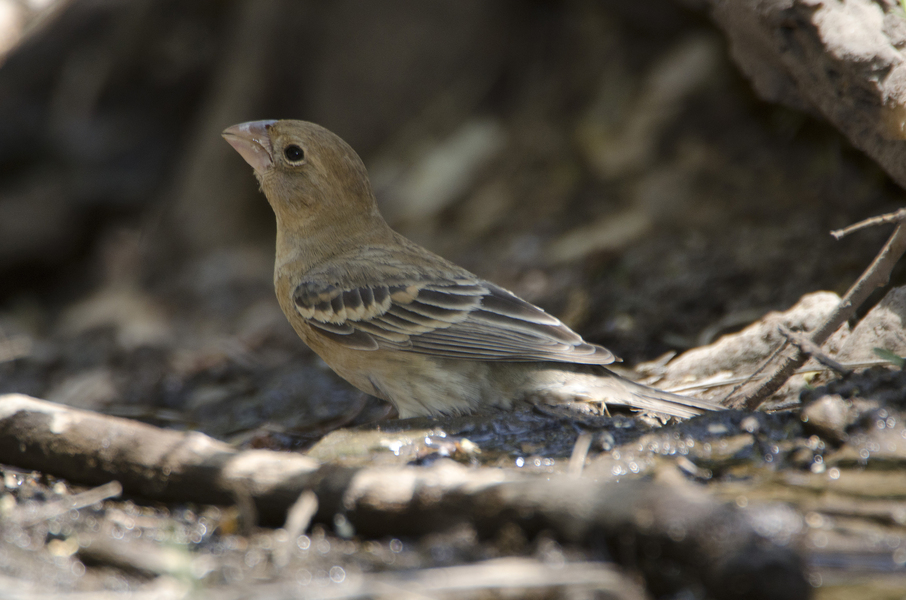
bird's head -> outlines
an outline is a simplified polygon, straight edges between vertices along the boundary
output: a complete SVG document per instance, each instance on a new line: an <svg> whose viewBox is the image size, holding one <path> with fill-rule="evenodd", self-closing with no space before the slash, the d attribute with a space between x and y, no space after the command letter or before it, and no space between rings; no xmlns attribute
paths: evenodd
<svg viewBox="0 0 906 600"><path fill-rule="evenodd" d="M376 220L382 223L364 165L354 150L339 137L321 126L308 122L292 120L266 120L242 123L228 128L221 134L253 168L260 185L277 217L278 231L285 235L313 236L342 226L343 231L355 231L355 224L370 225Z"/></svg>

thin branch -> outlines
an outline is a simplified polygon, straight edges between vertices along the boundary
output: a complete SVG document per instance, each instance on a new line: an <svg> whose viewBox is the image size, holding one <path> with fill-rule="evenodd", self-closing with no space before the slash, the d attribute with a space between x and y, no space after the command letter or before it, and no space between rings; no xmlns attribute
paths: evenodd
<svg viewBox="0 0 906 600"><path fill-rule="evenodd" d="M226 505L233 504L237 486L251 493L261 517L284 519L287 509L301 494L300 483L315 473L319 465L314 459L294 453L253 450L238 451L227 444L196 432L182 432L160 429L147 424L77 409L16 394L0 395L0 463L51 473L85 484L98 484L119 481L126 492L154 499L188 501Z"/></svg>
<svg viewBox="0 0 906 600"><path fill-rule="evenodd" d="M11 515L11 520L24 528L46 520L49 520L66 513L70 510L76 510L90 506L110 498L118 497L122 492L122 487L118 481L113 481L81 493L50 502L34 513L18 510Z"/></svg>
<svg viewBox="0 0 906 600"><path fill-rule="evenodd" d="M242 479L233 479L225 484L231 492L239 513L240 534L244 536L249 536L254 532L254 528L258 525L258 512L255 505L255 499L250 489L251 485L250 481Z"/></svg>
<svg viewBox="0 0 906 600"><path fill-rule="evenodd" d="M878 225L895 223L898 224L906 222L906 209L901 209L896 212L870 218L849 226L843 229L835 230L831 231L831 235L836 239L839 240L848 235L862 229Z"/></svg>
<svg viewBox="0 0 906 600"><path fill-rule="evenodd" d="M673 393L682 394L689 391L696 390L708 390L741 383L746 383L752 381L760 381L766 378L751 375L747 375L719 380L711 379L696 383L673 387L664 390ZM876 360L839 363L841 366L850 371L855 369L868 368L879 366L883 366L891 368L900 368L889 359L878 359ZM821 373L833 370L825 367L798 368L793 374L799 375L809 373Z"/></svg>
<svg viewBox="0 0 906 600"><path fill-rule="evenodd" d="M782 324L777 327L781 334L785 337L802 352L806 353L831 369L843 375L848 375L852 372L841 364L833 359L825 353L815 344L803 334L795 332L791 330Z"/></svg>
<svg viewBox="0 0 906 600"><path fill-rule="evenodd" d="M906 210L901 210L869 221L873 224L895 222L899 223L883 248L863 274L853 285L823 325L817 328L810 337L811 342L820 347L843 323L847 321L866 300L874 290L887 284L893 267L906 251L906 225L902 224L906 216ZM803 365L809 356L798 349L780 363L768 379L750 394L737 400L728 402L732 407L754 411L785 384L794 371Z"/></svg>
<svg viewBox="0 0 906 600"><path fill-rule="evenodd" d="M304 490L294 504L289 508L284 528L290 543L278 546L274 552L274 563L281 569L289 563L291 545L295 545L295 540L307 530L318 510L318 498L312 490Z"/></svg>
<svg viewBox="0 0 906 600"><path fill-rule="evenodd" d="M567 470L569 474L577 477L580 476L583 470L593 436L587 432L583 432L578 437L574 445L572 453L569 461Z"/></svg>
<svg viewBox="0 0 906 600"><path fill-rule="evenodd" d="M722 398L721 403L726 405L731 397L741 388L752 381L764 379L760 375L772 361L782 353L788 346L788 341L784 340L762 363L753 373L743 378L741 382L732 389Z"/></svg>

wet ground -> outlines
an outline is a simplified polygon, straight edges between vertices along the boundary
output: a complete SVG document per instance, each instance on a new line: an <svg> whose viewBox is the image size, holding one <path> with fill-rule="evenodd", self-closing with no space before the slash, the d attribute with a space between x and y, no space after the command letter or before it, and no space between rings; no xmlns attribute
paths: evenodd
<svg viewBox="0 0 906 600"><path fill-rule="evenodd" d="M888 232L872 230L835 242L827 231L900 206L903 196L876 167L828 126L798 112L759 103L728 59L723 42L702 17L683 13L678 25L642 27L631 11L579 3L583 18L557 21L562 44L479 85L466 75L364 156L387 218L406 235L552 312L593 342L604 344L631 365L707 344L821 289L843 293L880 248ZM174 206L162 201L93 220L72 263L61 267L24 259L9 272L0 308L0 394L15 392L179 430L198 430L241 447L303 452L326 463L358 467L409 465L427 468L449 459L473 469L501 469L542 478L565 473L607 483L674 477L742 513L754 531L776 547L796 550L815 598L900 598L906 583L906 379L893 362L821 387L830 376L813 380L781 411L753 414L731 411L668 424L640 415L591 416L540 408L477 417L395 420L386 405L351 388L302 345L273 298L271 216L247 172L248 235L240 242L213 226L203 234L220 242L183 253L168 217ZM406 593L450 597L486 597L519 588L525 597L706 597L689 579L660 592L631 565L588 545L510 528L487 539L469 525L431 535L368 538L341 520L317 522L303 533L251 526L238 506L203 506L118 496L74 507L71 500L87 490L80 483L3 464L0 497L0 597L57 597L85 592L97 597L363 597ZM49 170L7 166L3 201L23 197L28 207L69 197L35 185ZM211 177L247 167L226 151ZM431 176L439 163L460 177Z"/></svg>
<svg viewBox="0 0 906 600"><path fill-rule="evenodd" d="M640 478L660 478L673 471L718 500L738 508L756 533L782 548L793 548L805 558L807 578L819 598L854 597L883 598L906 583L906 492L901 475L906 455L906 418L900 373L885 372L861 379L898 398L884 402L843 390L826 390L815 397L837 399L856 411L851 425L835 432L811 426L796 409L772 414L715 413L672 425L654 428L628 416L577 418L529 410L495 417L393 421L335 430L316 442L307 453L325 463L366 467L413 465L427 467L439 460L454 460L470 467L512 470L542 478L577 471L575 453L586 447L587 457L578 464L582 477L614 484ZM360 536L348 522L318 523L303 534L289 536L286 529L243 529L240 508L111 499L83 506L71 502L84 489L52 476L4 467L2 564L8 597L40 597L68 590L153 593L166 597L239 597L267 585L302 596L351 597L397 573L409 586L421 569L454 567L507 557L536 561L533 568L561 569L607 559L598 549L513 529L487 540L468 525L420 537L404 536L375 539ZM587 583L564 583L551 576L537 589L577 594ZM460 588L439 588L454 597L475 597L496 588ZM508 581L503 588L518 589L525 581ZM273 445L291 438L278 435L267 439ZM698 598L694 587L681 592Z"/></svg>

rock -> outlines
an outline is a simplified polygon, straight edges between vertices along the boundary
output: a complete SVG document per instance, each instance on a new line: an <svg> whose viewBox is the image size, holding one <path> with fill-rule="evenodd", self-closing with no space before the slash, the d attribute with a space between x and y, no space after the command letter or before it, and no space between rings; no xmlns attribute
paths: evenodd
<svg viewBox="0 0 906 600"><path fill-rule="evenodd" d="M783 339L777 327L781 324L794 331L811 331L818 327L838 305L840 299L837 294L830 292L815 292L802 297L796 305L784 312L772 312L740 332L723 336L715 343L686 352L666 366L665 379L671 382L689 382L701 380L723 372L729 372L739 376L750 373L775 351ZM848 330L844 327L827 342L834 345L847 335Z"/></svg>
<svg viewBox="0 0 906 600"><path fill-rule="evenodd" d="M892 289L858 324L843 344L835 359L847 363L873 361L879 359L874 349L879 348L900 356L906 356L906 330L903 325L906 320L906 286Z"/></svg>
<svg viewBox="0 0 906 600"><path fill-rule="evenodd" d="M856 417L856 412L850 403L839 395L826 395L809 404L802 410L801 419L808 427L816 429L820 434L827 436L837 441L844 441L847 437L845 429L853 423Z"/></svg>
<svg viewBox="0 0 906 600"><path fill-rule="evenodd" d="M821 115L844 133L852 143L877 161L900 186L906 184L906 162L903 142L906 119L906 62L900 48L903 41L902 10L895 1L849 0L845 2L822 2L814 0L747 0L740 2L708 1L713 18L729 37L731 55L762 98Z"/></svg>

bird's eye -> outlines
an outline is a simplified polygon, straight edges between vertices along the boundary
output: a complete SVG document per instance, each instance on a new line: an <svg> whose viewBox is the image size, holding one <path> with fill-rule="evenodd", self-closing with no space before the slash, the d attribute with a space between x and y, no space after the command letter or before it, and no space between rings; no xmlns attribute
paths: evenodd
<svg viewBox="0 0 906 600"><path fill-rule="evenodd" d="M299 145L292 144L285 147L284 151L284 155L288 161L295 163L301 162L304 158L304 153L303 149Z"/></svg>

